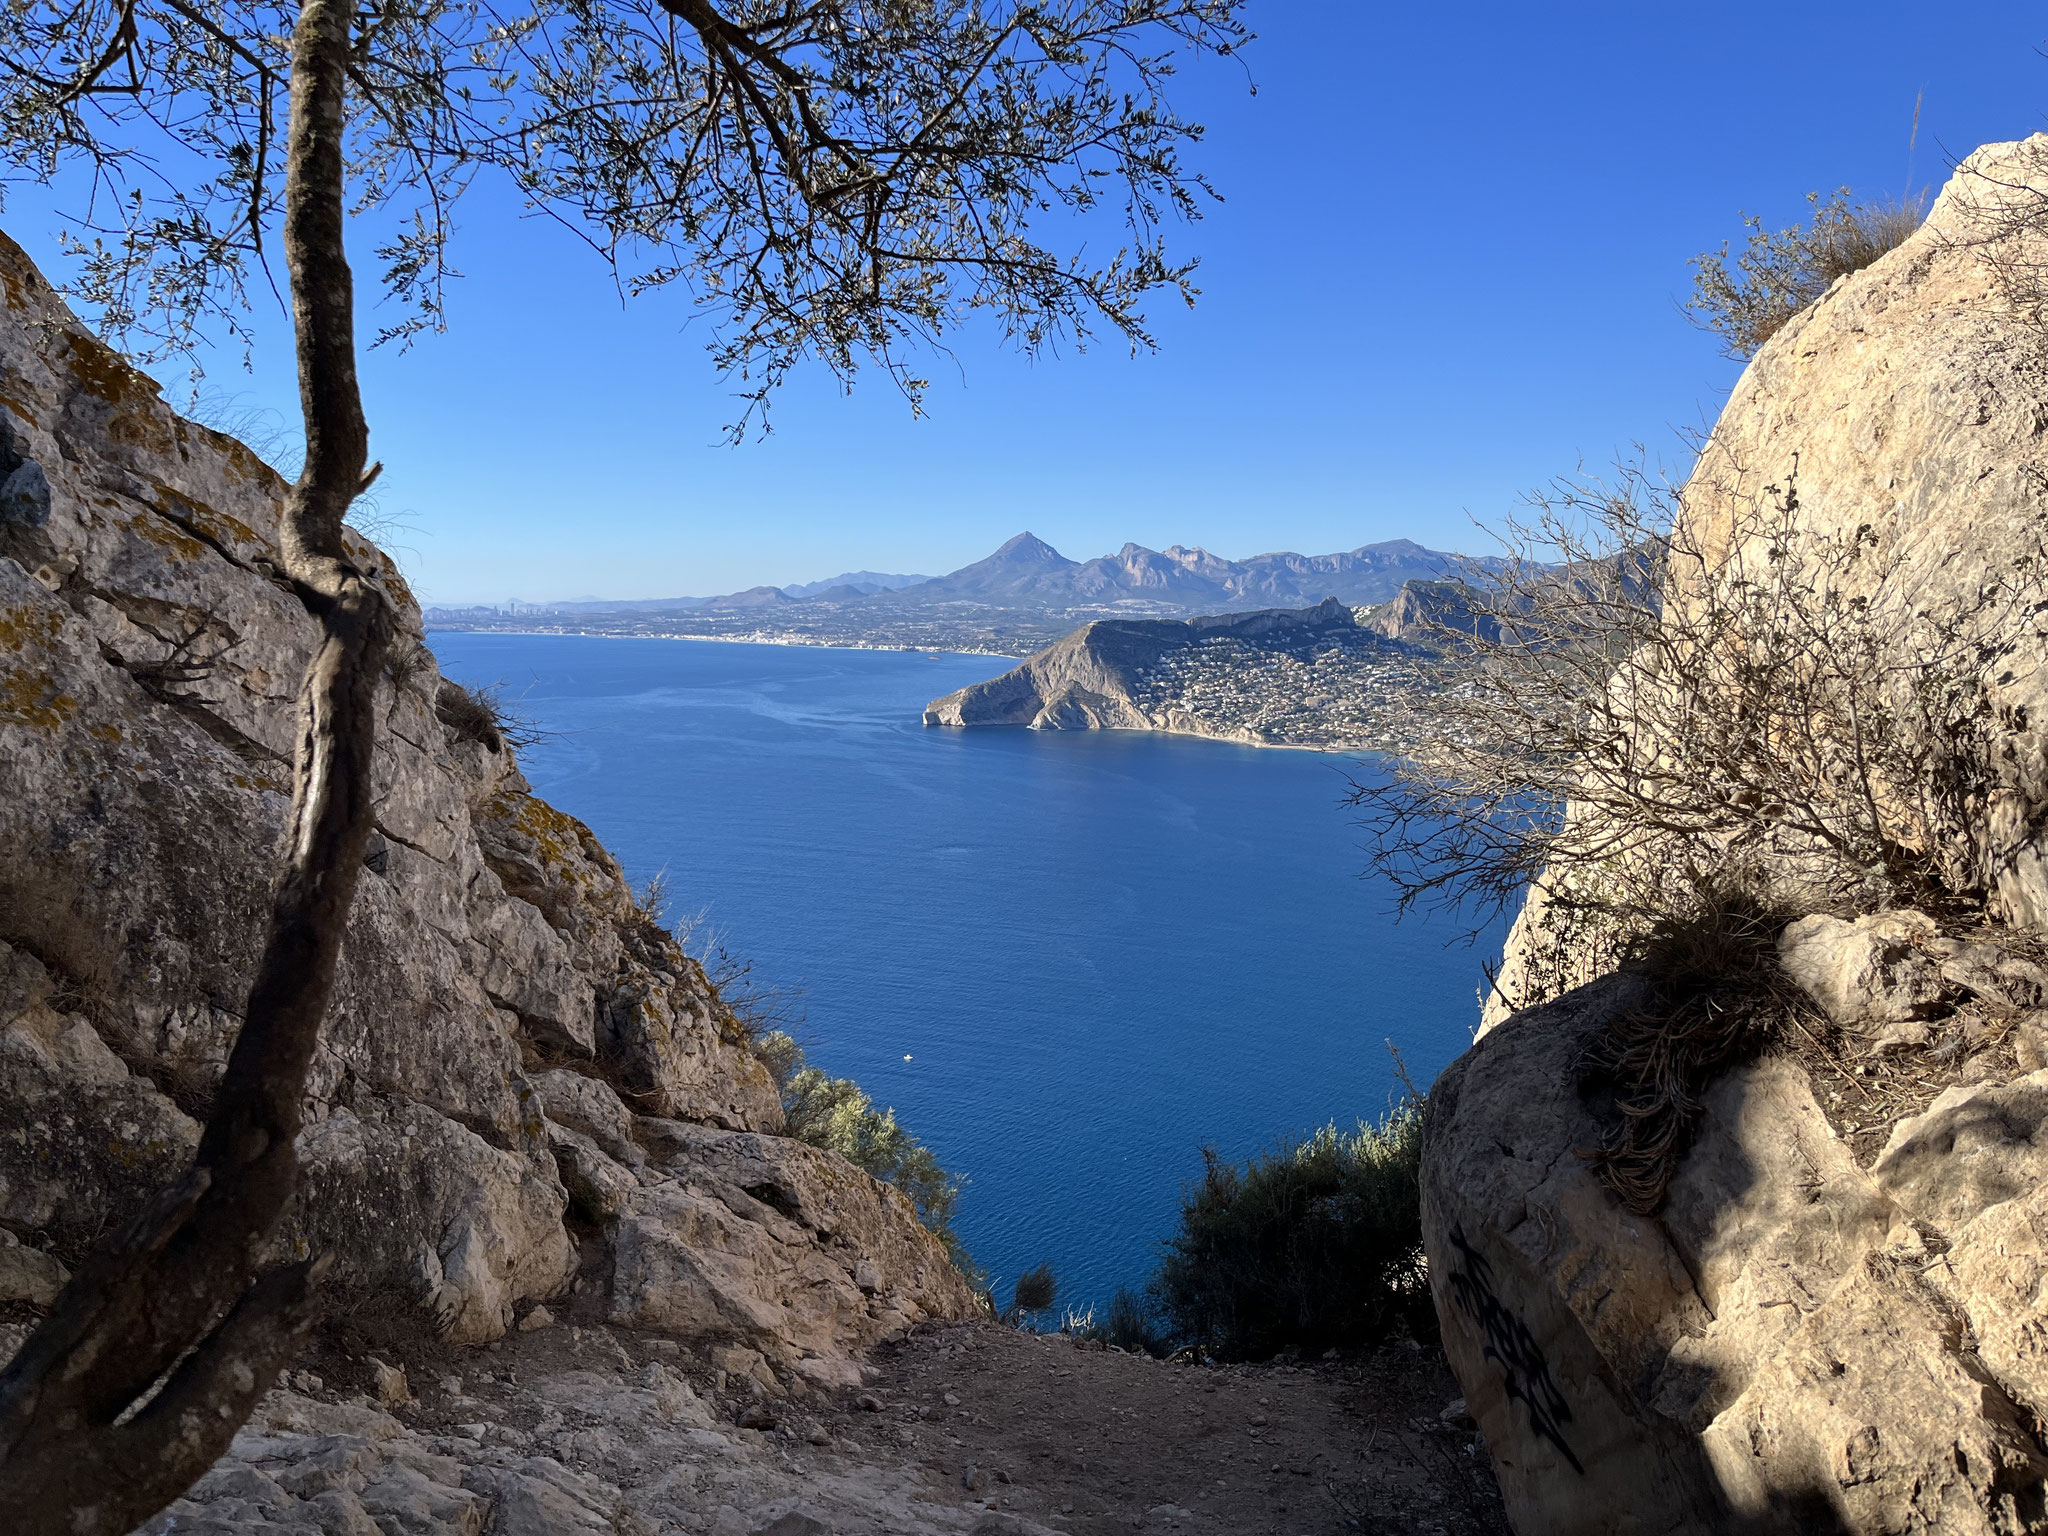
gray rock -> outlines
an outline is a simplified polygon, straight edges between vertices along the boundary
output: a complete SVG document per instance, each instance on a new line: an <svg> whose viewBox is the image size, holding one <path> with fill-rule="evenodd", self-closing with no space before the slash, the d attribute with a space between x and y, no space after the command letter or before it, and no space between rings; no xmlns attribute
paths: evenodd
<svg viewBox="0 0 2048 1536"><path fill-rule="evenodd" d="M20 463L0 481L0 521L12 522L30 528L41 528L50 520L51 488L42 467L31 459Z"/></svg>
<svg viewBox="0 0 2048 1536"><path fill-rule="evenodd" d="M755 1528L751 1536L836 1536L833 1526L823 1520L802 1511L791 1511Z"/></svg>
<svg viewBox="0 0 2048 1536"><path fill-rule="evenodd" d="M430 1477L411 1465L391 1464L359 1493L360 1504L386 1536L480 1536L485 1510L483 1502L467 1490Z"/></svg>
<svg viewBox="0 0 2048 1536"><path fill-rule="evenodd" d="M1899 1122L1871 1171L1872 1180L1908 1214L1946 1233L1955 1234L1992 1207L2048 1185L2048 1071L2039 1071L2011 1082L1951 1087L1936 1098L1922 1114Z"/></svg>
<svg viewBox="0 0 2048 1536"><path fill-rule="evenodd" d="M1423 1178L1424 1235L1446 1348L1521 1534L1770 1529L1791 1510L1830 1509L1841 1531L2029 1531L2048 1462L2026 1426L2048 1378L2044 1332L2028 1288L2048 1271L2048 1205L1975 1171L2032 1155L1995 1150L1988 1127L1998 1123L2029 1146L2037 1082L1960 1091L1926 1114L1867 1176L1832 1135L1796 1065L1772 1059L1726 1073L1707 1093L1696 1141L1679 1165L1660 1219L1630 1215L1594 1179L1575 1149L1594 1144L1601 1129L1578 1092L1578 1062L1605 1021L1633 1005L1632 983L1613 977L1506 1020L1442 1075L1429 1100ZM1961 1233L1941 1265L1903 1215L1929 1213ZM1979 1336L1978 1353L1966 1351L1959 1317Z"/></svg>
<svg viewBox="0 0 2048 1536"><path fill-rule="evenodd" d="M0 1301L22 1301L41 1308L49 1307L69 1277L69 1271L54 1257L20 1243L12 1234L0 1228Z"/></svg>
<svg viewBox="0 0 2048 1536"><path fill-rule="evenodd" d="M980 1517L970 1529L969 1536L1060 1536L1052 1529L1008 1512L990 1512ZM1180 1510L1176 1516L1166 1518L1186 1518L1188 1513ZM1174 1508L1171 1506L1161 1506L1157 1508Z"/></svg>
<svg viewBox="0 0 2048 1536"><path fill-rule="evenodd" d="M533 1080L543 1112L551 1123L576 1131L590 1138L607 1156L630 1167L645 1162L645 1155L634 1141L634 1117L611 1086L600 1079L567 1070L558 1069L538 1074Z"/></svg>
<svg viewBox="0 0 2048 1536"><path fill-rule="evenodd" d="M1778 941L1778 957L1787 975L1814 999L1833 1022L1846 1027L1882 1025L1926 1018L1941 1005L1946 990L1941 963L1920 946L1937 932L1932 920L1917 912L1901 911L1862 917L1852 923L1822 914L1789 923Z"/></svg>
<svg viewBox="0 0 2048 1536"><path fill-rule="evenodd" d="M284 483L243 444L178 418L156 388L73 318L18 248L0 236L0 361L10 405L0 452L0 911L10 914L0 971L0 1228L42 1234L62 1253L121 1223L190 1156L255 966L288 801L295 698L318 628L273 572ZM738 1132L773 1133L783 1124L776 1089L696 964L636 908L622 870L584 825L533 795L508 746L467 739L441 718L445 691L412 598L388 558L351 531L351 552L385 584L398 617L397 661L379 696L376 853L353 908L333 1002L306 1087L302 1195L279 1237L286 1250L335 1253L338 1283L354 1292L416 1297L452 1343L486 1343L569 1284L579 1256L564 1224L571 1191L592 1220L625 1218L641 1154L627 1105ZM751 1227L800 1248L727 1289L805 1285L814 1260L841 1276L819 1320L802 1298L766 1290L752 1325L784 1355L858 1347L885 1327L838 1318L845 1266L871 1237L886 1275L937 1264L910 1210L846 1170L828 1180L806 1159L792 1198L844 1206L824 1224L778 1214ZM773 1157L730 1156L704 1143L735 1205L779 1188ZM924 1314L966 1316L972 1301L957 1278L921 1292ZM48 1269L16 1254L0 1287L45 1294ZM686 1178L695 1142L673 1137L665 1176Z"/></svg>
<svg viewBox="0 0 2048 1536"><path fill-rule="evenodd" d="M620 1503L619 1490L605 1483L570 1471L546 1459L531 1459L512 1467L471 1467L465 1475L465 1487L491 1501L491 1536L620 1536L611 1516Z"/></svg>
<svg viewBox="0 0 2048 1536"><path fill-rule="evenodd" d="M801 1355L844 1358L928 1316L971 1316L974 1297L901 1193L821 1150L779 1137L732 1133L643 1116L637 1127L655 1165L680 1175L635 1191L615 1227L611 1319L624 1326L678 1333L719 1334L744 1339L779 1362L793 1362ZM885 1307L867 1297L825 1249L840 1244L872 1261L902 1305Z"/></svg>

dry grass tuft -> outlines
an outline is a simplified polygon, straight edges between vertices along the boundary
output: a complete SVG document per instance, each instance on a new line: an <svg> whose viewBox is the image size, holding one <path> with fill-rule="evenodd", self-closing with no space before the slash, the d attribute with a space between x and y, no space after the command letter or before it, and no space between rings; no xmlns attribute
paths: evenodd
<svg viewBox="0 0 2048 1536"><path fill-rule="evenodd" d="M456 741L476 741L495 752L528 746L545 738L546 733L506 704L502 696L502 684L474 689L444 678L434 702L437 716Z"/></svg>
<svg viewBox="0 0 2048 1536"><path fill-rule="evenodd" d="M1581 1064L1586 1086L1608 1090L1620 1118L1601 1146L1579 1152L1630 1211L1647 1216L1658 1210L1700 1118L1700 1096L1722 1072L1759 1054L1789 1020L1811 1012L1811 1006L1777 966L1775 943L1785 917L1734 896L1716 893L1703 899L1699 913L1685 920L1663 920L1635 945L1628 968L1648 985L1647 1000L1614 1022Z"/></svg>

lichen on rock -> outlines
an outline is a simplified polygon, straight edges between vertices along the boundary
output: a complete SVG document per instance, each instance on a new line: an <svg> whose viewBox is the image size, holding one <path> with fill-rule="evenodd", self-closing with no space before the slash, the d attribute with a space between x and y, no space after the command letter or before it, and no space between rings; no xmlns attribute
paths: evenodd
<svg viewBox="0 0 2048 1536"><path fill-rule="evenodd" d="M711 1188L731 1161L714 1136L745 1134L798 1208L832 1213L823 1223L723 1205L722 1308L687 1316L642 1297L623 1312L713 1331L789 1358L855 1352L920 1316L966 1316L974 1297L900 1197L832 1156L783 1143L776 1087L698 965L637 908L619 865L581 822L534 796L508 743L468 739L442 722L439 675L411 595L387 558L357 540L401 619L379 707L376 832L352 913L335 995L307 1085L302 1194L278 1241L282 1252L333 1252L338 1294L397 1297L454 1343L497 1339L530 1304L563 1294L574 1276L609 1285L613 1239L660 1244L666 1186ZM0 967L0 1215L10 1274L73 1262L168 1180L190 1153L236 1030L267 917L276 845L286 823L295 695L318 629L275 573L282 482L241 443L178 418L150 381L85 331L11 242L0 240ZM868 1257L896 1276L888 1296L865 1298L849 1276ZM648 1138L646 1114L683 1128ZM597 1228L594 1251L570 1231L579 1221Z"/></svg>

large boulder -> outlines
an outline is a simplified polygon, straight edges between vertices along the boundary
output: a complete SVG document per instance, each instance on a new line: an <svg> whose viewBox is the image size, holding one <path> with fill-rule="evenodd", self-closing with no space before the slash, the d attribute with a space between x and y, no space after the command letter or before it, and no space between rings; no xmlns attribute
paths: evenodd
<svg viewBox="0 0 2048 1536"><path fill-rule="evenodd" d="M1643 1531L2048 1532L2048 1330L2041 1309L2048 1268L2048 1089L2031 1014L2048 996L2048 974L2033 958L2048 915L2048 645L2031 627L2013 635L1994 677L1990 802L1967 851L2004 933L1947 933L1918 913L1805 916L1783 932L1779 962L1869 1071L1945 1029L1969 1068L1883 1141L1883 1103L1815 1052L1750 1061L1708 1085L1656 1216L1633 1215L1599 1179L1587 1154L1612 1137L1613 1096L1588 1082L1587 1064L1641 995L1616 968L1618 940L1566 903L1532 899L1516 924L1478 1040L1432 1090L1423 1171L1425 1245L1447 1349L1488 1443L1520 1535ZM1955 602L2038 546L2048 515L2048 440L2041 429L2048 329L2013 308L1997 267L2044 263L2048 242L1999 220L1997 205L2048 196L2048 137L1984 148L1965 161L1918 233L1867 269L1842 279L1758 352L1743 374L1685 495L1685 517L1708 550L1725 543L1761 487L1796 472L1801 527L1848 538L1866 527L1897 560L1898 590L1931 609ZM1839 1132L1821 1110L1807 1062L1855 1113Z"/></svg>
<svg viewBox="0 0 2048 1536"><path fill-rule="evenodd" d="M296 690L318 631L277 570L282 480L243 444L174 414L153 384L81 327L19 249L0 235L0 1239L12 1289L37 1293L188 1159L236 1031L260 944L288 805ZM438 673L412 597L391 561L351 532L352 550L390 594L401 630L378 704L377 821L305 1101L304 1196L279 1240L287 1252L333 1251L341 1289L407 1296L453 1341L494 1339L524 1305L564 1290L580 1262L570 1212L614 1228L639 1190L633 1110L776 1140L783 1121L774 1082L698 965L639 909L617 863L584 825L533 795L503 737ZM860 1216L840 1229L884 1249L929 1239L899 1198L835 1158L803 1150ZM858 1346L875 1328L792 1329L789 1349ZM922 1294L925 1311L965 1311L957 1275ZM796 1240L841 1252L846 1242L805 1226ZM645 1210L633 1216L635 1242L660 1224Z"/></svg>
<svg viewBox="0 0 2048 1536"><path fill-rule="evenodd" d="M1986 1150L2002 1137L2031 1150L2048 1082L1963 1090L1906 1128L1874 1171L1860 1169L1823 1115L1800 1066L1772 1058L1729 1072L1706 1094L1698 1133L1656 1218L1633 1215L1604 1187L1583 1155L1607 1130L1598 1098L1580 1093L1581 1064L1602 1031L1641 998L1630 979L1614 976L1513 1016L1446 1071L1431 1093L1423 1167L1424 1238L1446 1349L1489 1447L1519 1536L1800 1530L2048 1532L2048 1458L2037 1431L2048 1339L2034 1289L2048 1269L2043 1202L1985 1175ZM2039 1154L2010 1159L2023 1176Z"/></svg>

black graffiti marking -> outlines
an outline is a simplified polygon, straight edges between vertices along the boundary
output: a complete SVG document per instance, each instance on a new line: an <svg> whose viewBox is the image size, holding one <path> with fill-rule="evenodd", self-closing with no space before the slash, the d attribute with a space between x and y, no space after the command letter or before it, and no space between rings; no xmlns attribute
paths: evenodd
<svg viewBox="0 0 2048 1536"><path fill-rule="evenodd" d="M1485 1339L1483 1357L1501 1363L1507 1398L1526 1404L1533 1429L1559 1451L1577 1474L1584 1475L1584 1468L1564 1437L1561 1427L1573 1420L1569 1405L1555 1382L1543 1352L1526 1324L1506 1307L1495 1293L1490 1263L1469 1245L1460 1226L1450 1237L1462 1260L1462 1267L1451 1274L1449 1284L1461 1310L1478 1326Z"/></svg>

